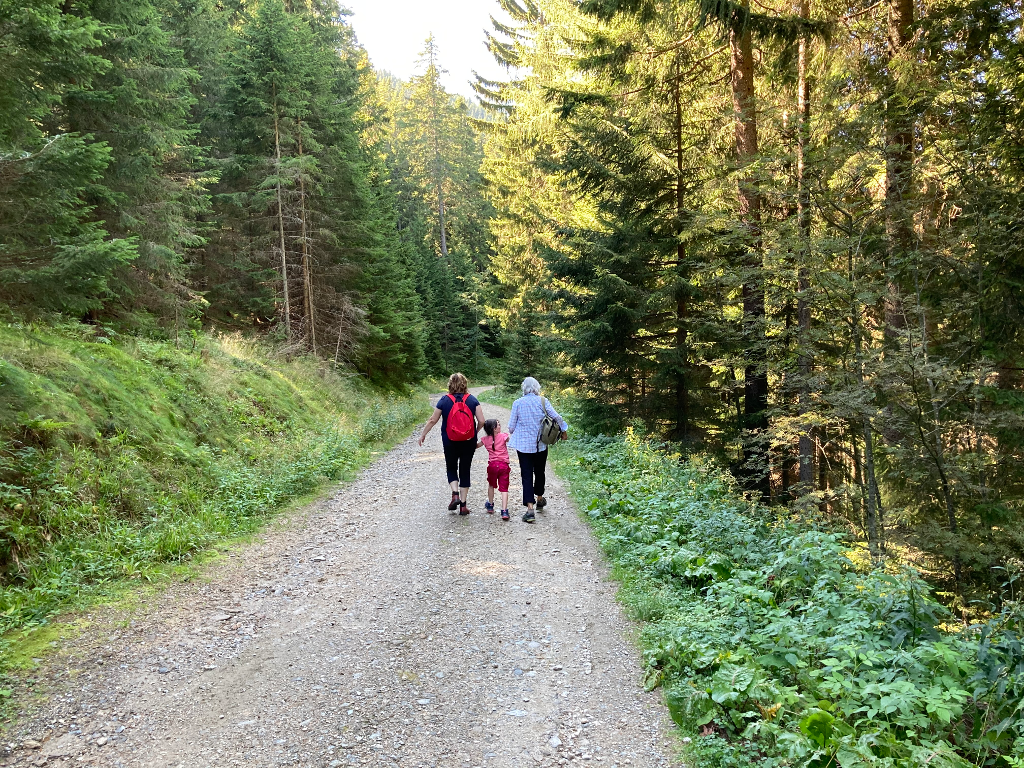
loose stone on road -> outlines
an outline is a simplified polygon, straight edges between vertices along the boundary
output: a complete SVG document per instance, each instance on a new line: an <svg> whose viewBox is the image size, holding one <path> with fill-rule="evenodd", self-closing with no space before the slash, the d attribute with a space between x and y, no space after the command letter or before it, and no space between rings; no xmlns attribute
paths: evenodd
<svg viewBox="0 0 1024 768"><path fill-rule="evenodd" d="M54 674L55 698L25 726L22 740L5 762L12 765L184 766L394 766L402 768L513 768L575 764L648 767L669 765L664 708L658 697L639 688L640 662L593 540L557 478L549 479L549 505L533 527L484 513L486 454L482 449L475 460L470 517L449 513L439 430L435 429L422 449L413 436L363 471L356 481L312 508L300 523L267 532L263 540L211 569L207 582L178 584L163 594L159 607L82 656L67 656L67 668ZM507 423L509 411L485 404L486 413ZM513 512L521 490L514 470L511 494Z"/></svg>

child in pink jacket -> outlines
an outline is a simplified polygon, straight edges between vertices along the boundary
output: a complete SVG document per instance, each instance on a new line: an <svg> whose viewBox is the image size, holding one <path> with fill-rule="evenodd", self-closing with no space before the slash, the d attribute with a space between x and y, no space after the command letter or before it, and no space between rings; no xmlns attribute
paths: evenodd
<svg viewBox="0 0 1024 768"><path fill-rule="evenodd" d="M493 514L495 508L494 501L494 494L496 487L501 495L501 520L509 521L508 497L510 473L510 460L507 444L511 435L502 432L502 425L497 419L489 419L484 422L485 437L477 444L486 448L488 453L487 477L488 483L488 501L484 504L487 512Z"/></svg>

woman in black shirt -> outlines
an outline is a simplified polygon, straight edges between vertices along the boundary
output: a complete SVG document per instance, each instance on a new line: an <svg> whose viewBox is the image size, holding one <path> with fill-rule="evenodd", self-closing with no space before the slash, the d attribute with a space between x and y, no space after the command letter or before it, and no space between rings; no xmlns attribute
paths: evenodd
<svg viewBox="0 0 1024 768"><path fill-rule="evenodd" d="M459 509L459 515L468 515L471 511L467 505L472 460L477 446L477 433L483 428L484 418L483 409L476 397L468 392L468 379L461 373L455 373L449 378L448 393L439 400L432 415L425 425L419 440L419 446L423 445L427 434L440 419L442 423L441 434L446 464L447 477L452 493L449 510ZM469 439L459 440L452 439L449 435L449 418L456 407L456 403L464 403L475 420L475 430Z"/></svg>

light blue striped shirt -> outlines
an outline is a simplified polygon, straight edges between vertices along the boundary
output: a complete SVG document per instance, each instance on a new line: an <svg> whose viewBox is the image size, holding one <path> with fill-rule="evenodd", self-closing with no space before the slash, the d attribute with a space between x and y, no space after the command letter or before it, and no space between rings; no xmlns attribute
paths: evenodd
<svg viewBox="0 0 1024 768"><path fill-rule="evenodd" d="M546 450L547 446L539 441L540 425L545 417L545 403L547 407L547 413L557 421L563 431L568 431L568 425L551 405L550 401L537 395L531 394L524 396L513 403L508 429L511 436L508 445L520 453L533 453Z"/></svg>

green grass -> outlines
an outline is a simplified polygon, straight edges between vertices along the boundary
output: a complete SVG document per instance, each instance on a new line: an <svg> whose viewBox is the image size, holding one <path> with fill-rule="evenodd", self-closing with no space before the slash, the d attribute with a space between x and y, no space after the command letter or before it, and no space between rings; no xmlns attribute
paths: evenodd
<svg viewBox="0 0 1024 768"><path fill-rule="evenodd" d="M218 544L245 539L283 508L350 477L371 458L373 449L385 447L430 411L424 391L401 394L376 391L309 358L282 359L242 336L200 336L182 349L170 342L114 334L108 330L76 323L32 325L0 323L0 630L9 640L49 619L54 613L124 591L124 586L163 578L201 558ZM25 651L15 641L7 653L12 662Z"/></svg>
<svg viewBox="0 0 1024 768"><path fill-rule="evenodd" d="M482 393L478 398L482 404L493 404L503 408L510 409L513 403L521 394L518 390L505 390L499 385Z"/></svg>
<svg viewBox="0 0 1024 768"><path fill-rule="evenodd" d="M1024 766L1024 609L1016 602L986 624L961 630L918 575L911 570L872 570L854 557L843 534L820 528L744 501L727 474L710 462L672 455L629 433L621 438L598 437L573 439L552 455L554 468L566 479L622 583L620 598L641 626L640 640L646 661L646 686L663 687L671 716L689 735L688 764L700 768L798 766L806 768Z"/></svg>

